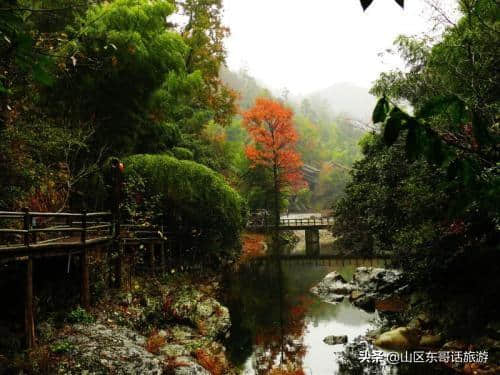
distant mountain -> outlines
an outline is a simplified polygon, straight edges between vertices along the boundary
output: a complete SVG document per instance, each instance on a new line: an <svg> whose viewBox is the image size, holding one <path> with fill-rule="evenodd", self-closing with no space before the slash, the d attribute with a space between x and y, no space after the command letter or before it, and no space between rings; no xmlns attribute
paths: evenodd
<svg viewBox="0 0 500 375"><path fill-rule="evenodd" d="M331 112L337 115L341 115L343 114L350 118L365 122L370 122L372 112L376 102L376 98L368 93L368 89L357 86L351 83L337 83L325 89L317 91L309 95L308 97L311 102L322 102L326 104Z"/></svg>

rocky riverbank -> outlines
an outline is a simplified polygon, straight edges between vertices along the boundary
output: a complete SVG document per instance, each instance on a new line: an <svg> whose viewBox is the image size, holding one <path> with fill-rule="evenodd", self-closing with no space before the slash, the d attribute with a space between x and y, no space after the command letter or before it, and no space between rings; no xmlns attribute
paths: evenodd
<svg viewBox="0 0 500 375"><path fill-rule="evenodd" d="M41 373L60 374L133 374L218 375L235 373L225 355L226 350L221 341L229 334L230 320L228 309L220 304L216 298L220 284L214 279L196 283L186 279L162 280L151 278L135 280L130 291L115 293L100 301L94 310L88 313L81 309L73 310L71 317L61 328L47 322L40 325L40 344L31 355L31 366L47 371L36 371Z"/></svg>
<svg viewBox="0 0 500 375"><path fill-rule="evenodd" d="M347 281L338 273L334 271L330 273L318 284L311 289L311 292L327 302L332 303L337 303L347 298L356 306L367 311L373 312L377 303L403 294L407 288L404 284L404 280L401 271L378 268L362 267L358 267L355 272L351 281Z"/></svg>
<svg viewBox="0 0 500 375"><path fill-rule="evenodd" d="M480 333L475 337L466 342L452 337L447 337L437 320L431 318L431 314L422 311L420 306L424 297L413 294L409 289L402 272L398 270L364 267L358 267L355 272L351 281L346 281L338 272L331 272L319 283L311 289L312 293L329 303L338 303L347 298L354 305L366 311L372 312L378 310L381 321L381 327L347 344L345 352L345 360L346 368L354 371L359 365L355 359L359 350L366 350L365 341L385 350L404 351L420 350L438 352L478 352L487 353L487 363L469 362L449 362L443 364L457 372L467 374L500 374L500 322L491 322L485 332ZM325 342L332 344L345 343L340 337L330 336L325 338ZM372 369L374 374L383 373L383 366L376 366Z"/></svg>

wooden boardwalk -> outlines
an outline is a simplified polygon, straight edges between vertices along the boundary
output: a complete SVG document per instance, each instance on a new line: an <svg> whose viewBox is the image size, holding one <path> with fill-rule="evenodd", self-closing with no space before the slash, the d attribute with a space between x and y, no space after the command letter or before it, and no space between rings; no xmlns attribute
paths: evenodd
<svg viewBox="0 0 500 375"><path fill-rule="evenodd" d="M13 262L26 262L25 289L25 329L27 345L30 348L36 345L34 311L33 260L39 258L62 256L68 256L68 262L72 255L79 256L81 285L80 297L82 306L87 309L90 307L89 266L89 252L98 249L102 249L106 252L119 250L114 273L117 285L121 287L122 283L122 266L126 248L131 249L132 259L136 259L136 251L139 246L149 253L149 264L153 274L156 268L157 249L160 251L160 258L163 268L165 264L165 246L166 238L163 225L159 226L150 226L123 224L109 212L52 213L44 212L31 212L27 210L21 212L0 211L0 263Z"/></svg>
<svg viewBox="0 0 500 375"><path fill-rule="evenodd" d="M95 251L113 253L115 258L110 265L114 270L113 274L117 286L121 287L123 283L123 264L127 259L133 265L145 254L149 272L155 273L158 261L161 268L165 269L167 253L166 249L167 237L164 225L148 225L124 224L110 212L96 212L62 213L34 212L26 210L22 212L0 211L0 263L15 262L22 262L26 264L24 288L25 292L25 326L27 346L32 347L36 345L34 308L34 293L33 276L34 260L40 258L66 256L70 260L73 255L78 257L80 264L79 270L81 282L80 295L81 304L85 309L90 309L89 260L89 253ZM315 231L329 228L333 223L333 218L281 219L279 230L298 230ZM256 224L255 229L270 228L264 223ZM323 260L323 256L317 255L308 259ZM283 259L297 260L297 256L288 257L284 255Z"/></svg>

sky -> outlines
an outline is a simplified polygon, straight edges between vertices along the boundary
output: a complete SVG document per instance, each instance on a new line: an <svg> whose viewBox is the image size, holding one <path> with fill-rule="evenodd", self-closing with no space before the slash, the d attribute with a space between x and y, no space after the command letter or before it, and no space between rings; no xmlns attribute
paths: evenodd
<svg viewBox="0 0 500 375"><path fill-rule="evenodd" d="M231 35L226 41L228 67L232 70L245 69L259 81L275 91L286 88L296 95L304 95L340 82L349 82L368 88L380 73L402 65L400 60L386 55L381 58L380 53L391 47L394 40L399 34L416 35L431 29L430 14L423 0L406 0L405 9L401 9L394 0L375 0L367 11L363 13L359 0L224 0L224 21L231 30ZM453 0L442 0L450 6Z"/></svg>

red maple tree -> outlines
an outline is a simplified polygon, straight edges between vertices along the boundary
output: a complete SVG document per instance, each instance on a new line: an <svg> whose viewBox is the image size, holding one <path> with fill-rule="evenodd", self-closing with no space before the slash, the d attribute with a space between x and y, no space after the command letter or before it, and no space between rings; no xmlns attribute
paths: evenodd
<svg viewBox="0 0 500 375"><path fill-rule="evenodd" d="M243 114L243 123L252 138L252 143L247 146L246 155L254 168L260 166L272 170L275 211L275 224L279 225L279 195L287 190L298 190L306 185L301 169L303 163L300 156L295 147L298 139L298 135L293 125L293 111L285 107L277 101L265 98L258 98L254 106Z"/></svg>

